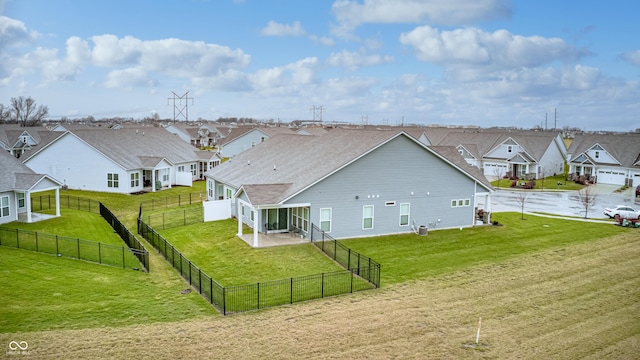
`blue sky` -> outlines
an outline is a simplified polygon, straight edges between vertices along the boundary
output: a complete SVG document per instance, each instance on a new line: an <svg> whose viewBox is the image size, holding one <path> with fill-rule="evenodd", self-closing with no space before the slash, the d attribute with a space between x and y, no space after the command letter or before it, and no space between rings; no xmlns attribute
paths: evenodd
<svg viewBox="0 0 640 360"><path fill-rule="evenodd" d="M324 121L378 124L426 124L533 127L553 127L557 108L557 127L576 127L588 130L633 130L640 127L640 26L637 21L640 10L639 1L475 0L310 0L176 0L172 1L0 0L0 103L7 105L12 97L29 96L50 109L50 117L130 117L138 119L157 113L162 118L172 118L174 108L167 98L189 92L189 120L240 117L281 120L314 119L310 108L322 106Z"/></svg>

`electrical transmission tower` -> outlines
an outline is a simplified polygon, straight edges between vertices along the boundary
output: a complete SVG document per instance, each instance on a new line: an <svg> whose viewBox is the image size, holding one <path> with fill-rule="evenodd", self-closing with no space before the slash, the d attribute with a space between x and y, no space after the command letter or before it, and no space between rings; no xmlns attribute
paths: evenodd
<svg viewBox="0 0 640 360"><path fill-rule="evenodd" d="M188 120L188 101L191 100L193 105L194 98L188 97L189 90L181 96L177 95L176 93L172 91L173 97L168 98L168 105L171 100L173 103L174 110L173 123L180 119L184 119L186 123Z"/></svg>
<svg viewBox="0 0 640 360"><path fill-rule="evenodd" d="M313 105L310 110L313 114L313 121L318 121L322 122L322 115L324 108L323 106L317 106Z"/></svg>

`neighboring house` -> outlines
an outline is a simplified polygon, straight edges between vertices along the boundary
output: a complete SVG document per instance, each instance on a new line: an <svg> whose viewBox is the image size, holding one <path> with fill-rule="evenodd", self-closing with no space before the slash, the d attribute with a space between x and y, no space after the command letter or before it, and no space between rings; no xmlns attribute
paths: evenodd
<svg viewBox="0 0 640 360"><path fill-rule="evenodd" d="M38 192L55 190L56 216L60 216L60 212L59 189L62 184L50 176L36 173L6 151L0 151L0 191L0 224L2 224L14 221L33 222L48 217L52 215L36 214L31 211L31 194Z"/></svg>
<svg viewBox="0 0 640 360"><path fill-rule="evenodd" d="M334 129L322 136L276 135L269 140L236 156L207 173L207 200L220 200L231 199L232 211L242 222L253 227L254 247L257 243L258 233L287 232L293 229L308 237L312 223L335 238L361 237L417 231L421 225L430 229L467 227L475 225L475 205L480 202L490 205L491 185L478 169L468 165L453 147L428 147L403 132ZM242 236L242 228L239 224L238 235Z"/></svg>
<svg viewBox="0 0 640 360"><path fill-rule="evenodd" d="M200 179L204 179L206 171L207 171L221 164L222 158L218 152L213 151L199 150L195 151L199 159L198 171L197 178Z"/></svg>
<svg viewBox="0 0 640 360"><path fill-rule="evenodd" d="M437 145L454 146L470 165L480 168L486 176L501 177L508 175L523 178L540 178L563 173L567 150L559 131L508 130L452 129L447 134L443 133L442 128L436 130L427 128L425 132L430 145Z"/></svg>
<svg viewBox="0 0 640 360"><path fill-rule="evenodd" d="M219 151L222 157L231 158L248 149L267 140L277 134L291 134L295 133L291 129L284 127L254 127L250 128L240 127L236 129L232 129L230 133L219 143Z"/></svg>
<svg viewBox="0 0 640 360"><path fill-rule="evenodd" d="M183 123L173 123L163 127L169 132L178 136L179 138L195 147L208 147L215 146L219 139L223 138L223 133L218 130L219 129L208 124L204 124L197 126L190 126Z"/></svg>
<svg viewBox="0 0 640 360"><path fill-rule="evenodd" d="M47 174L61 180L68 188L85 190L124 193L134 193L144 191L156 191L176 185L191 186L193 180L197 179L200 160L193 147L163 129L151 127L139 128L108 129L100 128L67 131L29 155L23 162L36 172Z"/></svg>
<svg viewBox="0 0 640 360"><path fill-rule="evenodd" d="M637 186L640 182L640 134L586 134L576 135L569 148L569 172L574 175L584 177L589 180L604 184Z"/></svg>
<svg viewBox="0 0 640 360"><path fill-rule="evenodd" d="M39 130L45 130L41 127L23 127L17 124L2 124L0 127L0 148L8 152L15 157L19 158L34 146L37 146L40 140Z"/></svg>

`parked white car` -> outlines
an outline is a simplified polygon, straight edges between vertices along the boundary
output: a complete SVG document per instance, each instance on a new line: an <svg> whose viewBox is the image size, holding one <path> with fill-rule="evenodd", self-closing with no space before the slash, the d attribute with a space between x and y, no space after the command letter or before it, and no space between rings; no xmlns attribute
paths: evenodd
<svg viewBox="0 0 640 360"><path fill-rule="evenodd" d="M623 205L619 205L612 208L604 208L604 214L610 218L614 218L617 216L624 219L640 219L640 210L635 209L628 206Z"/></svg>

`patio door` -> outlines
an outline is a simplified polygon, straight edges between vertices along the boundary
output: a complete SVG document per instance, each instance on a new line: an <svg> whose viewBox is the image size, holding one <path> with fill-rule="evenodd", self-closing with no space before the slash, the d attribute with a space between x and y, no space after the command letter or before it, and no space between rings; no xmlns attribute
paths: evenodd
<svg viewBox="0 0 640 360"><path fill-rule="evenodd" d="M288 231L288 208L278 208L276 209L267 209L266 230L272 232L283 232Z"/></svg>

